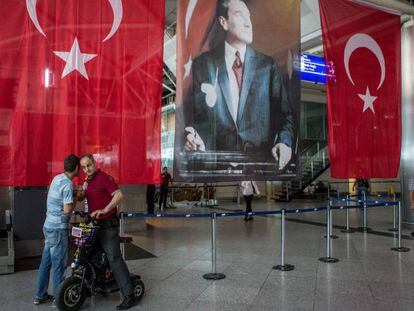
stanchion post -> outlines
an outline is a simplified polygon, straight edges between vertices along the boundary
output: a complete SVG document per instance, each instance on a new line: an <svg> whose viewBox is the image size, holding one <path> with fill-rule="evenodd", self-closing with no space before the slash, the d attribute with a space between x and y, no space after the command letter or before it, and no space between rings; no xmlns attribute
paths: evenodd
<svg viewBox="0 0 414 311"><path fill-rule="evenodd" d="M333 258L332 255L331 244L331 240L330 238L326 238L326 256L324 257L319 258L319 262L320 261L327 263L335 263L339 261L337 258ZM331 235L331 201L329 198L328 205L326 211L326 237L330 237Z"/></svg>
<svg viewBox="0 0 414 311"><path fill-rule="evenodd" d="M329 220L330 226L330 238L332 239L336 239L340 238L338 236L333 234L333 220L332 216L333 214L331 208L330 210L330 222ZM324 238L328 237L325 234ZM329 198L329 203L330 201L330 196Z"/></svg>
<svg viewBox="0 0 414 311"><path fill-rule="evenodd" d="M286 264L285 261L285 209L282 209L281 212L281 264L273 267L274 270L285 271L290 271L294 270L294 265Z"/></svg>
<svg viewBox="0 0 414 311"><path fill-rule="evenodd" d="M120 214L120 230L119 230L121 238L122 237L124 237L124 233L125 229L124 228L124 214L122 211ZM120 243L122 257L125 261L125 243Z"/></svg>
<svg viewBox="0 0 414 311"><path fill-rule="evenodd" d="M203 278L210 280L217 280L224 279L225 275L222 273L217 273L217 263L216 242L216 221L217 217L216 213L212 213L211 216L211 238L212 244L211 242L212 248L212 273L208 273L203 275Z"/></svg>
<svg viewBox="0 0 414 311"><path fill-rule="evenodd" d="M365 233L367 230L367 205L366 201L367 199L366 192L364 192L364 199L363 216L363 227Z"/></svg>
<svg viewBox="0 0 414 311"><path fill-rule="evenodd" d="M341 232L346 233L351 233L355 232L350 228L350 217L349 200L349 194L347 194L346 199L346 229L342 230L341 231Z"/></svg>
<svg viewBox="0 0 414 311"><path fill-rule="evenodd" d="M366 191L364 191L363 196L363 201L364 199L363 206L363 222L362 227L359 228L359 231L366 233L370 231L370 228L367 227L367 196Z"/></svg>
<svg viewBox="0 0 414 311"><path fill-rule="evenodd" d="M389 231L394 232L398 232L397 223L397 205L394 204L393 209L393 228L389 229ZM393 197L393 202L396 202L396 195L394 192Z"/></svg>
<svg viewBox="0 0 414 311"><path fill-rule="evenodd" d="M406 252L410 251L410 249L402 246L402 235L401 216L401 201L399 201L398 204L398 247L395 247L391 248L391 250L399 252Z"/></svg>

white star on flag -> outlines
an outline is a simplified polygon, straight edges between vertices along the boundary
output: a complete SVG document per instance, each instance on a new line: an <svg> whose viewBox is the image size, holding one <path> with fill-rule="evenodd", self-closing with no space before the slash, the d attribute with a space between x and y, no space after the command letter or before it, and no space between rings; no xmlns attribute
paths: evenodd
<svg viewBox="0 0 414 311"><path fill-rule="evenodd" d="M54 51L55 55L56 55L67 63L64 69L61 77L62 79L67 75L73 71L77 71L82 74L85 78L89 80L88 76L86 71L85 64L97 56L97 54L90 54L82 53L79 46L76 36L70 51L71 52Z"/></svg>
<svg viewBox="0 0 414 311"><path fill-rule="evenodd" d="M358 94L358 96L362 99L364 103L363 112L365 112L368 108L371 109L374 114L375 114L373 103L377 98L377 96L371 96L368 86L367 86L365 95L363 94Z"/></svg>

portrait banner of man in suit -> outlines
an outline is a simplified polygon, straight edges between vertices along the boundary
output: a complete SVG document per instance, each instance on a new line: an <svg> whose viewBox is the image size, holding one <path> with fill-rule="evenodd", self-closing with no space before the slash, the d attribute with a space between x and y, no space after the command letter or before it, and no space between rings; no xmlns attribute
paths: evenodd
<svg viewBox="0 0 414 311"><path fill-rule="evenodd" d="M296 177L299 170L298 145L300 98L300 0L216 0L179 0L178 5L177 24L177 84L174 174L177 180L198 182L243 180L247 177L259 180L282 180Z"/></svg>

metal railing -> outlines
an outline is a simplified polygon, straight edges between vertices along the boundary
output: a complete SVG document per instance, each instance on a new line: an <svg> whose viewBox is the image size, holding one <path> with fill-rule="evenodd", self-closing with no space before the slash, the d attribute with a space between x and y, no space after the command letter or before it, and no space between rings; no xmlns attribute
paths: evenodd
<svg viewBox="0 0 414 311"><path fill-rule="evenodd" d="M294 266L286 263L286 247L285 249L286 237L285 225L286 219L286 214L291 214L310 213L322 211L326 211L326 250L325 257L319 258L320 262L333 263L340 261L332 255L332 250L332 211L345 209L347 213L346 224L347 233L350 233L349 216L349 209L362 209L366 211L367 209L382 206L397 206L398 212L398 217L397 226L398 232L397 237L397 246L391 248L392 251L403 252L407 252L411 249L402 246L401 208L401 201L390 201L368 200L366 196L363 200L354 200L347 196L347 198L329 198L327 206L287 210L285 209L271 211L243 212L215 213L191 214L156 214L134 213L121 213L120 222L120 234L124 237L125 219L129 218L210 218L211 234L212 272L204 275L203 278L217 280L225 278L225 274L217 272L217 232L216 228L218 219L225 217L235 217L259 215L280 215L280 227L281 231L280 250L280 263L272 268L282 271L289 271L294 270ZM345 205L334 205L333 202L345 203ZM364 203L360 204L351 206L350 202ZM365 216L364 226L366 229L367 220ZM365 233L369 231L361 231ZM124 256L124 248L122 250Z"/></svg>

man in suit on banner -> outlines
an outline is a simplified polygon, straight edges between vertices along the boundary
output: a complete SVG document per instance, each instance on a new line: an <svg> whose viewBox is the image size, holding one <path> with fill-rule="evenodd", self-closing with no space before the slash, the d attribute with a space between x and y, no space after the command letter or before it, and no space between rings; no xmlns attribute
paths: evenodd
<svg viewBox="0 0 414 311"><path fill-rule="evenodd" d="M193 125L186 128L186 139L185 150L190 151L223 151L238 154L248 154L256 161L266 161L273 159L277 161L279 169L283 169L292 158L292 141L294 125L291 109L276 60L255 50L251 46L253 39L253 32L249 9L243 0L218 0L216 15L218 22L225 34L225 40L210 51L204 53L195 59L193 63Z"/></svg>

